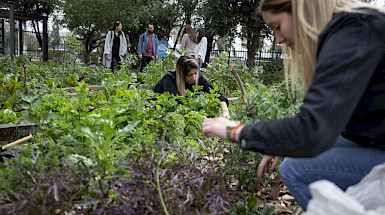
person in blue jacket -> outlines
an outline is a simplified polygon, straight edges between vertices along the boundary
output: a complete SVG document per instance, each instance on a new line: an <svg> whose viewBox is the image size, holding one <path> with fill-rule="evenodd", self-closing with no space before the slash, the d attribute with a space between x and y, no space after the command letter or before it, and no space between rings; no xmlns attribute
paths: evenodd
<svg viewBox="0 0 385 215"><path fill-rule="evenodd" d="M154 32L154 28L153 24L148 24L147 27L147 31L140 35L138 45L138 50L139 58L141 62L140 72L143 72L143 70L153 58L158 59L158 38L156 34Z"/></svg>
<svg viewBox="0 0 385 215"><path fill-rule="evenodd" d="M236 123L224 118L204 119L201 129L206 137L211 133L239 144L242 149L257 151L265 154L260 166L260 170L266 169L271 161L274 156L286 156L280 167L280 173L284 183L304 210L312 197L309 188L310 183L323 179L331 181L344 190L349 186L358 183L374 166L385 162L385 10L354 0L261 0L260 7L265 23L273 30L277 43L283 44L286 56L286 75L290 74L292 78L300 77L305 90L304 100L299 112L295 117L265 122L258 122L246 125Z"/></svg>
<svg viewBox="0 0 385 215"><path fill-rule="evenodd" d="M213 85L199 72L199 66L197 61L194 57L185 55L180 57L177 62L176 71L168 71L161 80L157 83L153 89L155 93L160 93L168 92L173 95L186 96L186 89L193 91L193 86L201 86L203 87L202 91L206 93L210 93L210 89L214 89ZM221 92L217 92L219 95L218 99L221 101L220 107L222 111L222 116L228 118L230 117L228 109L228 101Z"/></svg>

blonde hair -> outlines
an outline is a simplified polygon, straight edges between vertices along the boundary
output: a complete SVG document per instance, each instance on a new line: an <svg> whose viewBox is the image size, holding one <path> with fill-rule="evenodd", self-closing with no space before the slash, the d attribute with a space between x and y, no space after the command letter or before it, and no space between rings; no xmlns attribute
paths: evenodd
<svg viewBox="0 0 385 215"><path fill-rule="evenodd" d="M331 20L334 13L343 12L355 12L362 13L362 11L356 10L360 8L372 8L384 12L384 10L355 0L262 0L259 7L259 11L268 11L274 14L282 12L287 12L291 13L293 19L294 49L290 48L283 44L284 60L285 76L287 81L289 76L291 77L292 88L294 85L294 81L299 80L307 91L313 80L316 67L316 56L318 41L318 37L325 27Z"/></svg>
<svg viewBox="0 0 385 215"><path fill-rule="evenodd" d="M180 57L177 62L176 69L176 78L178 94L183 97L186 95L185 86L185 78L188 72L189 72L193 69L199 69L199 67L198 63L196 59L190 56L185 55L185 56ZM196 78L194 85L196 85L197 87L198 83L199 75L197 75Z"/></svg>

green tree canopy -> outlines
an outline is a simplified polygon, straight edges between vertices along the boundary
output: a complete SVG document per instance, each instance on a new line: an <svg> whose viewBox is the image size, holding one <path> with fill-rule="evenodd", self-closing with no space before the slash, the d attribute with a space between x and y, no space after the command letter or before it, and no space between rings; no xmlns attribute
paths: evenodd
<svg viewBox="0 0 385 215"><path fill-rule="evenodd" d="M247 55L248 56L247 60L247 64L250 72L254 64L256 51L263 45L263 37L271 34L267 27L264 23L263 19L261 15L257 13L257 9L260 2L260 0L245 0L240 2L238 6L237 20L238 20L241 27L241 31L239 35L242 38L246 39Z"/></svg>
<svg viewBox="0 0 385 215"><path fill-rule="evenodd" d="M125 0L112 0L108 1L102 0L64 0L63 9L65 15L62 21L67 27L77 35L82 42L88 54L93 50L103 44L107 32L113 27L113 23L117 20L121 21L123 26L123 30L132 47L131 52L136 52L138 40L141 33L145 32L147 23L153 23L155 28L155 32L160 39L168 39L178 17L178 12L175 3L157 0L149 1Z"/></svg>
<svg viewBox="0 0 385 215"><path fill-rule="evenodd" d="M207 53L211 52L213 45L214 37L217 36L223 37L226 36L233 38L236 32L236 27L239 21L235 19L238 5L238 1L232 0L204 0L199 6L197 14L203 23L207 39L208 40ZM210 56L208 53L206 56L205 62L209 61Z"/></svg>

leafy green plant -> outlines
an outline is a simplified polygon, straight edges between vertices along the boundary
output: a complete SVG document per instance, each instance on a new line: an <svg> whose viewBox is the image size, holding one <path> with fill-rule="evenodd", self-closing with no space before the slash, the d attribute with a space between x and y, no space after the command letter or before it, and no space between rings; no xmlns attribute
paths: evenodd
<svg viewBox="0 0 385 215"><path fill-rule="evenodd" d="M276 214L277 210L277 208L273 205L268 205L261 211L261 215L272 215Z"/></svg>
<svg viewBox="0 0 385 215"><path fill-rule="evenodd" d="M283 59L282 59L278 57L277 58L273 58L265 63L263 66L263 70L261 72L259 67L255 67L254 70L259 70L257 73L258 78L260 79L262 83L266 85L270 85L282 82L285 79L284 74Z"/></svg>
<svg viewBox="0 0 385 215"><path fill-rule="evenodd" d="M184 115L184 118L186 122L186 125L184 129L185 134L186 134L192 138L202 136L202 130L201 125L203 121L204 118L205 117L200 114L194 111L192 111Z"/></svg>
<svg viewBox="0 0 385 215"><path fill-rule="evenodd" d="M4 76L0 76L0 101L1 105L0 108L9 108L13 110L15 110L20 102L21 98L20 92L18 92L19 88L23 85L20 82L21 77L19 75L9 74Z"/></svg>
<svg viewBox="0 0 385 215"><path fill-rule="evenodd" d="M98 114L92 114L87 117L86 121L91 123L86 126L81 127L80 130L81 134L85 137L84 141L90 144L91 149L95 154L93 157L101 164L99 167L103 172L112 173L110 169L113 169L115 163L111 162L116 154L116 150L119 145L125 137L130 136L133 132L137 123L137 122L133 124L129 123L122 128L119 128L119 124L126 121L129 117L125 116L116 117L116 111L110 110L106 112L109 113L109 116Z"/></svg>
<svg viewBox="0 0 385 215"><path fill-rule="evenodd" d="M18 117L17 117L16 113L9 109L5 109L1 110L0 108L0 124L15 123L18 121Z"/></svg>
<svg viewBox="0 0 385 215"><path fill-rule="evenodd" d="M257 214L258 204L257 200L254 196L252 197L247 197L244 202L239 202L235 205L233 207L229 214L230 215L255 215Z"/></svg>
<svg viewBox="0 0 385 215"><path fill-rule="evenodd" d="M240 90L239 85L235 77L231 71L232 66L228 62L228 57L224 52L217 58L215 58L213 62L209 64L207 68L202 70L203 75L212 83L216 83L219 87L219 90L227 96L236 96L240 95ZM245 65L240 62L234 63L234 68L240 77L243 83L254 83L258 81L255 71L254 73L250 73Z"/></svg>
<svg viewBox="0 0 385 215"><path fill-rule="evenodd" d="M278 84L268 87L262 84L255 84L255 86L248 84L246 86L247 90L247 101L246 105L241 108L243 109L238 109L235 113L231 115L234 119L247 123L270 120L279 119L286 117L294 116L299 110L299 107L302 103L298 101L294 101L290 98L286 89L286 86L283 82Z"/></svg>
<svg viewBox="0 0 385 215"><path fill-rule="evenodd" d="M144 72L139 74L139 81L146 84L146 89L152 89L155 85L164 75L167 71L171 71L175 70L175 67L177 59L181 56L179 53L172 50L169 50L168 56L169 57L151 61L149 65L144 69Z"/></svg>
<svg viewBox="0 0 385 215"><path fill-rule="evenodd" d="M137 65L139 62L139 60L136 54L131 53L127 53L121 61L121 67L120 65L121 70L128 74L130 74L132 71L135 65Z"/></svg>
<svg viewBox="0 0 385 215"><path fill-rule="evenodd" d="M81 45L81 41L78 40L74 34L71 33L67 33L65 38L66 44L66 62L73 63L80 59L77 57L81 54L79 50L79 48L82 44Z"/></svg>
<svg viewBox="0 0 385 215"><path fill-rule="evenodd" d="M204 138L201 131L203 117L216 117L220 115L219 101L215 92L220 89L234 96L239 92L238 85L232 82L227 85L220 77L229 75L227 81L233 78L226 61L219 61L210 69L221 68L222 73L212 73L214 88L210 93L200 93L201 87L194 87L192 91L187 91L187 97L173 96L168 93L160 95L153 93L152 87L165 70L174 69L177 53L148 67L149 71L138 76L123 69L114 74L105 69L84 67L77 63L67 64L64 82L66 86L75 86L75 96L70 97L69 93L58 89L63 67L54 62L27 65L28 79L27 84L31 89L27 95L18 94L21 101L15 105L23 108L19 122L37 123L42 129L34 134L40 141L27 148L17 151L15 163L12 159L0 164L0 203L9 207L4 209L8 213L32 210L40 212L57 213L56 209L68 212L72 211L90 213L126 214L161 213L179 214L206 213L227 214L232 207L231 202L248 197L238 191L255 193L258 182L255 166L261 158L260 154L242 151L234 145L222 141L218 138ZM248 103L240 109L240 100L230 104L230 111L233 119L246 122L275 119L292 115L298 110L299 104L291 101L287 96L285 84L275 84L268 87L255 81L255 77L240 65L236 65L239 75L243 78L248 96ZM4 80L10 77L20 83L23 76L18 64L0 57L0 64L4 64L3 71L0 76ZM59 207L54 194L55 187L65 190L59 198L65 203ZM105 89L93 91L88 88L91 83L102 83ZM53 175L56 174L69 182L60 187L54 183L60 183L62 179ZM8 112L11 120L15 120L13 113L2 109L0 113ZM137 83L139 77L147 83L143 87ZM43 178L49 181L43 185L36 185L34 181L42 182ZM35 203L39 201L46 202L44 206ZM159 73L153 74L148 73L152 69ZM33 195L22 189L34 191ZM25 179L25 184L21 183Z"/></svg>
<svg viewBox="0 0 385 215"><path fill-rule="evenodd" d="M223 191L227 189L225 182L227 179L226 174L232 166L233 162L224 163L220 160L209 162L204 157L193 151L191 147L185 148L185 144L179 141L173 142L165 141L165 131L161 139L157 138L156 142L149 145L144 143L139 146L139 151L120 156L120 172L110 176L106 175L99 180L92 183L96 184L92 188L97 195L86 197L90 201L75 205L75 207L92 207L97 208L99 213L143 214L150 213L158 214L162 213L167 214L215 213L218 214L226 214L230 206L229 199L231 195ZM211 155L218 153L224 149L223 144L217 141L213 141L197 146L199 148L208 147ZM116 193L117 195L114 202L108 197L108 193Z"/></svg>
<svg viewBox="0 0 385 215"><path fill-rule="evenodd" d="M229 214L230 215L257 215L258 205L257 199L253 196L251 197L247 197L244 202L239 201L236 205L233 206ZM261 215L273 215L277 212L277 208L273 205L266 205L268 206L264 207L260 214Z"/></svg>

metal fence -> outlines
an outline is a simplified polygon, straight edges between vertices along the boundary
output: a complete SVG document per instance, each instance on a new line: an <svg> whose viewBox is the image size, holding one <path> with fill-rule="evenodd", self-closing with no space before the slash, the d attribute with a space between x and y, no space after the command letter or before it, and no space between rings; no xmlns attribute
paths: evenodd
<svg viewBox="0 0 385 215"><path fill-rule="evenodd" d="M247 51L229 50L231 51L225 50L212 50L210 53L210 61L218 57L222 54L226 54L229 58L228 64L229 63L230 64L236 62L236 61L241 62L247 65L247 61L248 57ZM254 65L261 66L265 64L267 62L274 58L282 58L282 52L280 51L265 51L259 50L261 51L256 52L255 58Z"/></svg>
<svg viewBox="0 0 385 215"><path fill-rule="evenodd" d="M36 61L40 61L42 58L42 52L36 37L35 33L25 31L23 34L23 54L27 54L31 56L32 60ZM243 50L233 50L212 50L210 53L210 61L213 61L213 59L218 58L222 53L226 54L229 58L228 64L236 62L236 61L241 62L247 65L247 61L248 57L247 55L247 51ZM256 52L254 65L261 66L267 62L274 58L282 58L282 52L278 51L261 51ZM65 50L65 46L63 40L58 43L49 42L48 49L48 58L51 60L58 60L62 59ZM80 46L75 48L78 54L83 53L84 47ZM93 62L98 60L90 60ZM78 58L82 58L79 55ZM68 46L67 51L68 53Z"/></svg>
<svg viewBox="0 0 385 215"><path fill-rule="evenodd" d="M31 56L31 60L34 61L41 61L42 57L42 51L38 41L34 32L27 31L23 31L23 52L22 54ZM65 45L63 41L57 42L55 42L49 41L48 46L48 59L51 60L55 60L60 59L63 57L65 50ZM85 49L81 46L77 46L79 47L75 47L75 51L80 54ZM19 55L19 51L15 52ZM17 51L18 50L20 48L16 47ZM68 53L68 47L66 47L67 51Z"/></svg>

